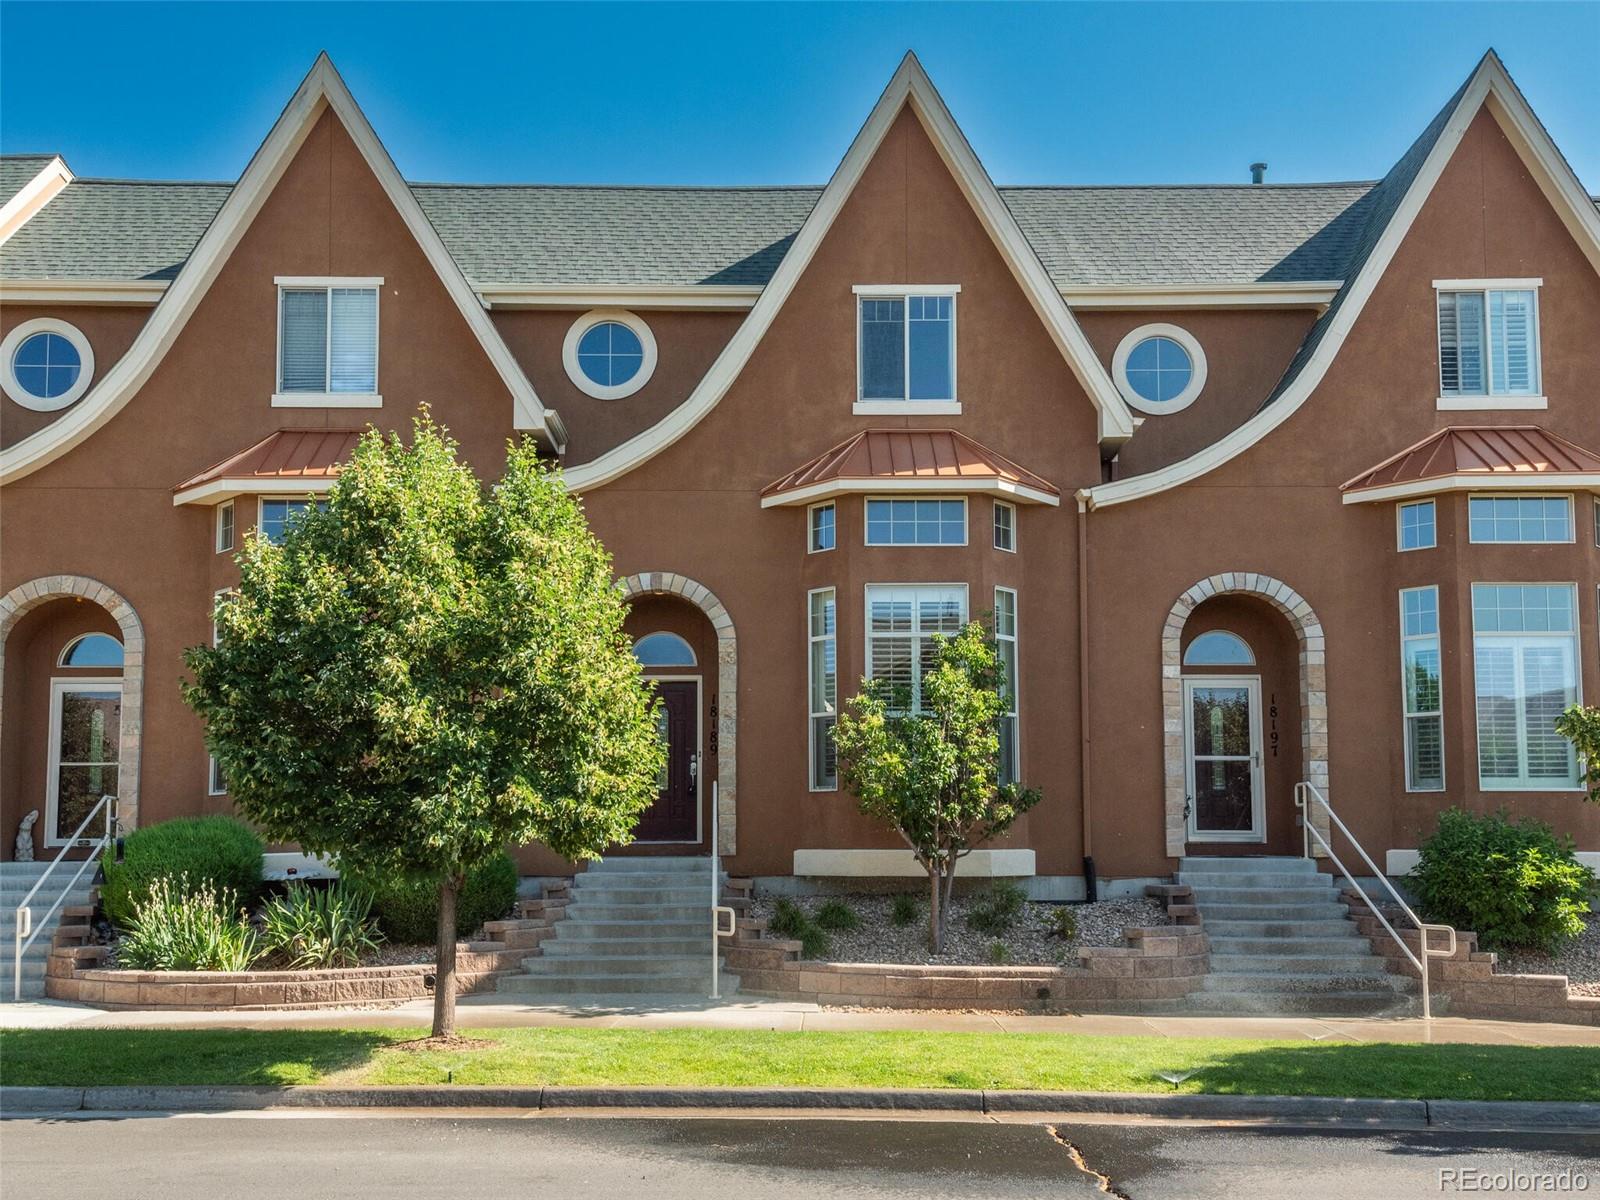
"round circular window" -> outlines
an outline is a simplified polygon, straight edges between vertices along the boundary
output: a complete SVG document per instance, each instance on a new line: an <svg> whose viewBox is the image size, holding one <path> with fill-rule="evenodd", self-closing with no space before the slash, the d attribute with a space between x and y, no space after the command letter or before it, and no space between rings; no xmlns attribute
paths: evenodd
<svg viewBox="0 0 1600 1200"><path fill-rule="evenodd" d="M1188 407L1199 395L1206 379L1206 360L1203 350L1193 336L1180 327L1164 324L1150 324L1135 329L1123 338L1114 355L1113 373L1118 389L1130 405L1146 414L1167 414Z"/></svg>
<svg viewBox="0 0 1600 1200"><path fill-rule="evenodd" d="M93 379L93 353L88 341L76 327L54 318L38 318L18 324L0 344L0 386L11 399L21 406L38 411L54 411L69 406L83 395Z"/></svg>
<svg viewBox="0 0 1600 1200"><path fill-rule="evenodd" d="M564 366L573 383L586 394L599 399L618 399L635 393L647 383L656 365L656 344L648 325L633 313L619 310L596 310L579 319L568 332L563 348Z"/></svg>

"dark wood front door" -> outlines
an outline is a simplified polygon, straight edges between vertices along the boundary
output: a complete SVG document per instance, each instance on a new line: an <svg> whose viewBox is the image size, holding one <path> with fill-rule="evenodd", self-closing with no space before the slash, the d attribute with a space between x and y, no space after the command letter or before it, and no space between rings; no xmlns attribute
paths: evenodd
<svg viewBox="0 0 1600 1200"><path fill-rule="evenodd" d="M698 836L698 688L693 682L658 682L656 686L661 703L658 713L658 729L668 748L667 763L662 774L657 798L642 815L636 829L635 840L643 842L694 842Z"/></svg>

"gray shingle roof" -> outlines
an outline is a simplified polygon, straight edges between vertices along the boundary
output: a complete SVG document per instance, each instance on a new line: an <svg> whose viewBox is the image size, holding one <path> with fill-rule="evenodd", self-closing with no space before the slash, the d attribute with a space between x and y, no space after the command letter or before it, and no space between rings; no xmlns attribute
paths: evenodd
<svg viewBox="0 0 1600 1200"><path fill-rule="evenodd" d="M55 156L47 154L0 154L0 205L8 202L42 170Z"/></svg>
<svg viewBox="0 0 1600 1200"><path fill-rule="evenodd" d="M823 190L819 187L745 188L683 188L417 184L412 187L425 213L470 281L495 284L675 286L701 284L764 284ZM1007 188L1000 192L1059 287L1340 279L1361 227L1359 204L1372 184ZM230 191L228 184L79 180L70 185L0 250L0 278L171 279Z"/></svg>

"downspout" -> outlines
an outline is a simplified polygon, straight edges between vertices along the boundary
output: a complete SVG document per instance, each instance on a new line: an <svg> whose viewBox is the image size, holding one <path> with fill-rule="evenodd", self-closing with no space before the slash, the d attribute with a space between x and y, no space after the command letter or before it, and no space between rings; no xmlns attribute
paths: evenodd
<svg viewBox="0 0 1600 1200"><path fill-rule="evenodd" d="M1078 515L1077 530L1077 574L1078 596L1077 610L1079 669L1080 781L1082 825L1081 833L1086 901L1095 902L1098 892L1092 844L1091 778L1089 704L1089 657L1090 636L1088 611L1089 599L1087 521L1089 508L1087 491L1079 490L1076 494Z"/></svg>

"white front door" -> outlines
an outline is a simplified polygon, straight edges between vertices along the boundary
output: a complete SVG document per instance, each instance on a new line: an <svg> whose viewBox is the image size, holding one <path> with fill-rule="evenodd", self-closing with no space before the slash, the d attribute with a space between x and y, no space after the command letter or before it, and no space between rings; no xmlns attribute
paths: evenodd
<svg viewBox="0 0 1600 1200"><path fill-rule="evenodd" d="M1186 777L1186 803L1189 841L1201 842L1262 842L1266 841L1260 710L1260 681L1256 676L1196 676L1183 679Z"/></svg>
<svg viewBox="0 0 1600 1200"><path fill-rule="evenodd" d="M46 846L64 846L104 794L117 794L122 679L58 679L52 680L46 804Z"/></svg>

